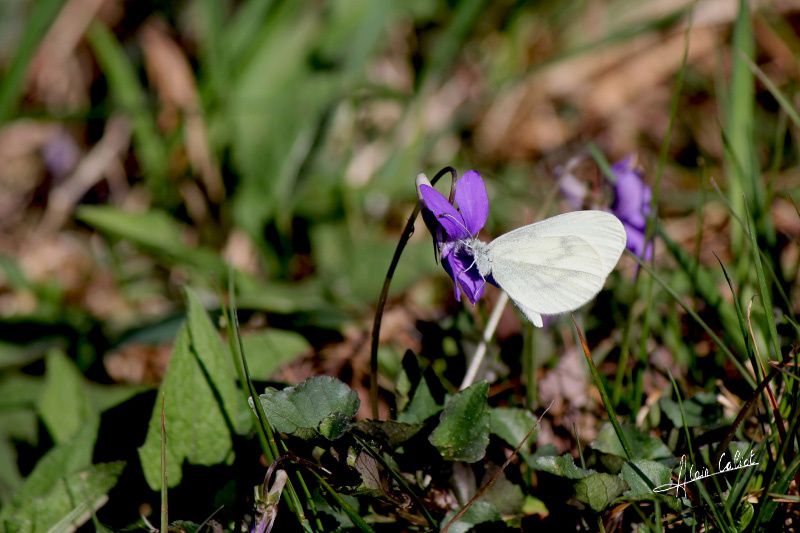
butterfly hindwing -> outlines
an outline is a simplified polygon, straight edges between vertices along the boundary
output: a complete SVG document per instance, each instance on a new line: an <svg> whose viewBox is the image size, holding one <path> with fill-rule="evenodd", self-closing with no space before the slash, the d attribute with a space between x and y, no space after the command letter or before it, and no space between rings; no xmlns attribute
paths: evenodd
<svg viewBox="0 0 800 533"><path fill-rule="evenodd" d="M619 220L611 214L599 211L580 211L561 215L517 229L501 236L490 243L487 250L493 277L534 324L541 324L541 314L557 314L573 310L583 305L600 291L606 278L617 262L625 245L625 232Z"/></svg>

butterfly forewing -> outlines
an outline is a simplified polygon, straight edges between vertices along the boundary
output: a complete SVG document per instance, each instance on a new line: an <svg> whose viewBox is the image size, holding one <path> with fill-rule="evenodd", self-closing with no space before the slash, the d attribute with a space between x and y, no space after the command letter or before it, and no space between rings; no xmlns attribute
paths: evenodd
<svg viewBox="0 0 800 533"><path fill-rule="evenodd" d="M515 230L499 237L490 243L487 252L491 261L492 276L534 323L541 322L537 314L557 314L576 309L595 296L601 289L607 276L616 264L625 245L625 232L619 220L611 214L598 211L579 211L558 216Z"/></svg>

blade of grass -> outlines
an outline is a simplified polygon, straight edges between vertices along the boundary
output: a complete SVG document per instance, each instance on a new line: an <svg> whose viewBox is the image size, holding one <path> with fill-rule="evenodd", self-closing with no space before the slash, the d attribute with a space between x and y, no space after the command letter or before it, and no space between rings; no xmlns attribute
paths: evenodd
<svg viewBox="0 0 800 533"><path fill-rule="evenodd" d="M687 443L687 449L692 464L697 465L698 463L692 442L691 432L686 421L686 416L681 393L674 378L670 371L669 377L672 384L674 393L675 393L681 417L682 427ZM723 524L723 518L719 514L715 503L705 487L702 483L698 483L697 488L701 498L710 510L715 520L721 528ZM718 482L715 478L714 483ZM724 527L722 530L727 531Z"/></svg>
<svg viewBox="0 0 800 533"><path fill-rule="evenodd" d="M794 123L796 127L800 128L800 115L789 100L763 71L743 52L739 51L740 60L744 62L755 76L765 85L767 89L772 95L786 114Z"/></svg>
<svg viewBox="0 0 800 533"><path fill-rule="evenodd" d="M671 98L671 105L667 133L661 144L651 200L650 209L650 214L647 218L645 230L645 243L652 243L656 227L661 180L666 162L671 137L679 106L680 98L688 59L689 37L692 24L691 19L685 31L683 55L681 65ZM614 402L618 403L621 398L623 376L628 372L632 327L635 313L631 312L628 316L623 333L619 362L614 384ZM648 281L644 291L646 296L643 300L648 303L644 310L643 327L640 342L639 358L641 362L646 363L646 344L649 332L649 320L652 298L652 281ZM604 169L602 154L595 155L590 145L589 150L605 174L614 176L606 161ZM633 293L636 300L640 293L641 279L637 272ZM654 261L655 253L650 261ZM613 176L612 183L617 178ZM692 14L691 9L686 12ZM641 405L640 400L637 404Z"/></svg>
<svg viewBox="0 0 800 533"><path fill-rule="evenodd" d="M86 35L93 52L108 82L110 91L117 103L131 119L134 142L137 158L142 167L145 179L152 194L158 201L169 201L173 192L167 177L167 164L168 154L154 118L148 107L145 92L139 80L134 67L117 39L107 26L95 20L91 25Z"/></svg>
<svg viewBox="0 0 800 533"><path fill-rule="evenodd" d="M763 366L760 362L757 357L758 352L757 341L752 331L752 325L750 324L750 336L748 332L743 313L740 306L738 297L728 273L719 257L714 252L714 255L720 266L726 281L730 289L736 312L741 334L744 342L748 358L753 368L754 377L756 381L760 381L764 375ZM749 318L749 306L748 308L748 320Z"/></svg>
<svg viewBox="0 0 800 533"><path fill-rule="evenodd" d="M658 233L659 237L675 260L691 282L693 288L706 305L714 309L720 317L720 321L730 339L736 343L736 349L740 351L746 351L746 344L737 334L742 330L737 328L736 314L722 297L719 291L717 283L709 271L697 262L663 230L659 228Z"/></svg>
<svg viewBox="0 0 800 533"><path fill-rule="evenodd" d="M612 184L616 183L617 178L604 154L600 150L593 142L587 143L587 149L605 177Z"/></svg>
<svg viewBox="0 0 800 533"><path fill-rule="evenodd" d="M367 533L374 533L374 531L363 519L356 510L354 510L340 494L319 474L315 470L310 470L317 479L321 486L326 490L328 494L344 512L357 528L361 531Z"/></svg>
<svg viewBox="0 0 800 533"><path fill-rule="evenodd" d="M767 256L760 248L756 248L762 259L761 265L767 269L774 284L776 289L786 305L786 309L792 317L794 317L793 306L788 296L781 285L777 274ZM725 205L728 211L736 222L742 229L742 231L749 235L749 231L748 224L734 212L733 207L722 192L715 180L711 179L710 181L720 199ZM748 239L747 244L752 242ZM800 217L800 212L797 213Z"/></svg>
<svg viewBox="0 0 800 533"><path fill-rule="evenodd" d="M756 388L740 410L723 439L718 446L713 459L713 464L718 464L722 455L726 450L733 438L737 429L750 413L756 402L769 383L778 373L778 369L773 367L767 375L761 380Z"/></svg>
<svg viewBox="0 0 800 533"><path fill-rule="evenodd" d="M781 458L786 457L789 450L790 443L794 440L791 436L796 435L800 426L800 416L798 416L798 406L797 404L788 418L792 420L788 433L789 437L781 444L778 452L765 473L762 479L762 485L768 491L776 492L775 487L781 485L783 479L791 479L800 464L800 454L795 454L793 461L784 468L783 473L778 479L778 483L774 483L775 477L777 473ZM761 498L755 513L755 517L751 524L749 531L761 531L762 515L765 521L770 520L775 510L776 503L765 498ZM768 449L765 445L765 450Z"/></svg>
<svg viewBox="0 0 800 533"><path fill-rule="evenodd" d="M228 274L228 298L227 321L229 346L240 381L244 387L243 392L246 397L246 401L252 401L251 417L253 417L262 450L266 458L270 463L274 463L280 455L272 427L269 423L249 373L248 365L239 328L238 317L236 313L236 299L233 270L231 267ZM292 511L296 515L301 526L306 531L311 531L311 526L305 514L300 500L291 481L288 481L286 489L288 496L286 501ZM299 472L297 476L306 493L306 497L310 499L310 494ZM321 524L317 517L317 526L322 530Z"/></svg>
<svg viewBox="0 0 800 533"><path fill-rule="evenodd" d="M755 266L760 298L762 302L774 352L774 359L778 360L782 360L779 337L775 323L773 307L771 295L767 284L758 244L756 238L753 228L753 220L745 199L744 203L747 226L747 235L750 239L753 262Z"/></svg>
<svg viewBox="0 0 800 533"><path fill-rule="evenodd" d="M606 409L613 428L622 446L627 459L627 464L651 490L655 487L649 477L632 461L633 457L632 449L631 449L620 424L616 413L601 376L594 362L582 331L575 320L573 312L569 314L576 332L583 352L591 373L595 385L600 393L602 401Z"/></svg>
<svg viewBox="0 0 800 533"><path fill-rule="evenodd" d="M570 314L571 319L579 340L581 347L594 382L601 396L602 401L607 411L611 423L626 455L626 458L630 461L633 457L632 451L623 432L618 420L615 409L607 392L601 376L591 356L591 354L582 332L575 319L573 314ZM650 480L645 475L643 479Z"/></svg>
<svg viewBox="0 0 800 533"><path fill-rule="evenodd" d="M735 213L743 217L744 213L743 194L756 199L757 184L753 183L755 179L753 171L755 164L752 146L754 99L754 79L743 57L752 57L754 53L754 40L748 2L744 0L739 0L738 13L734 24L732 46L733 64L726 113L727 123L725 128L721 130L730 144L730 151L727 155L729 185L728 189L730 201ZM731 226L732 245L734 257L745 257L741 254L745 234L735 226ZM743 261L739 261L736 271L738 280L742 281L747 274L747 264Z"/></svg>
<svg viewBox="0 0 800 533"><path fill-rule="evenodd" d="M230 66L225 57L223 37L223 24L226 19L222 3L215 0L204 0L201 4L202 30L205 38L200 39L202 65L208 87L212 96L211 100L215 103L225 99Z"/></svg>
<svg viewBox="0 0 800 533"><path fill-rule="evenodd" d="M667 131L660 146L658 162L654 179L649 213L646 220L645 235L645 251L649 245L654 247L654 238L658 224L658 212L661 189L661 182L666 164L675 123L678 112L688 60L689 45L693 19L691 11L684 35L684 43L680 69L672 92ZM650 337L650 319L653 308L652 302L654 298L653 289L654 285L652 277L646 279L643 301L647 303L641 321L641 329L639 349L639 363L645 368L648 359L647 344ZM642 406L641 393L636 396L635 405L637 409ZM655 266L655 253L651 253L650 264Z"/></svg>
<svg viewBox="0 0 800 533"><path fill-rule="evenodd" d="M31 14L25 25L21 38L14 53L10 55L11 59L11 64L0 80L0 126L7 122L14 114L16 106L25 86L26 75L30 64L42 40L63 6L66 0L43 0L30 3L32 10Z"/></svg>
<svg viewBox="0 0 800 533"><path fill-rule="evenodd" d="M249 50L252 50L266 22L275 0L246 0L235 12L223 29L222 43L226 60L230 62L234 69L241 67Z"/></svg>
<svg viewBox="0 0 800 533"><path fill-rule="evenodd" d="M714 332L708 325L691 307L684 303L674 289L658 276L652 268L634 254L629 254L632 258L654 278L673 298L706 332L713 341L718 347L728 358L751 387L755 388L755 383L752 377L736 356L732 352Z"/></svg>
<svg viewBox="0 0 800 533"><path fill-rule="evenodd" d="M455 57L461 50L462 43L469 34L471 29L480 17L486 0L466 0L458 3L452 18L440 36L432 53L420 76L420 86L425 85L436 79L443 78L449 70L455 63Z"/></svg>

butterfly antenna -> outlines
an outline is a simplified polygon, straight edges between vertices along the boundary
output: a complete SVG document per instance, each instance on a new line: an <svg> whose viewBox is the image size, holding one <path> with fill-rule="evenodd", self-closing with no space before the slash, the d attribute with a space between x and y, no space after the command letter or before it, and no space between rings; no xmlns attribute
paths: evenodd
<svg viewBox="0 0 800 533"><path fill-rule="evenodd" d="M471 233L462 222L452 215L448 213L443 213L437 216L440 218L448 218L450 219L463 229L471 238L475 236L471 234Z"/></svg>

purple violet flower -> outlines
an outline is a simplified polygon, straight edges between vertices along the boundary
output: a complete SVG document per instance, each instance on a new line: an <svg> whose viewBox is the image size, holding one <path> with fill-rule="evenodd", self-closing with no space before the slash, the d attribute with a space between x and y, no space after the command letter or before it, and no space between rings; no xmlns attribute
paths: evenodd
<svg viewBox="0 0 800 533"><path fill-rule="evenodd" d="M455 183L454 201L458 208L434 188L423 174L418 175L416 182L424 220L434 238L435 245L440 255L444 269L454 281L455 298L460 302L462 290L473 305L482 295L487 281L494 282L490 277L486 279L480 274L472 251L462 243L476 237L486 222L489 210L489 204L485 186L478 172L469 170Z"/></svg>
<svg viewBox="0 0 800 533"><path fill-rule="evenodd" d="M649 186L644 183L642 174L636 167L635 156L629 156L611 166L617 181L613 184L615 197L611 207L612 211L621 221L627 234L627 247L631 252L648 261L652 257L653 249L653 242L645 243L645 237L646 220L651 211L651 204L652 192Z"/></svg>

